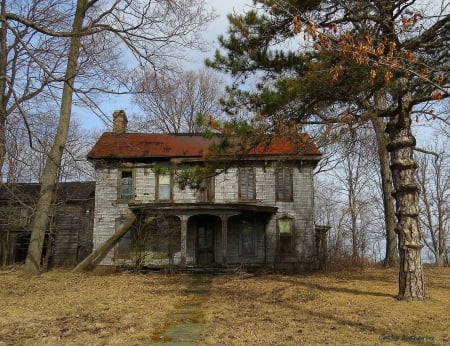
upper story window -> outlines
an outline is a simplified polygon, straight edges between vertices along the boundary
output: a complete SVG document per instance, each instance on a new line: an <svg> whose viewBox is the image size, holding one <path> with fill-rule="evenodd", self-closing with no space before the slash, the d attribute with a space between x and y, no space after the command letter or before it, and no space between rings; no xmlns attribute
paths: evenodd
<svg viewBox="0 0 450 346"><path fill-rule="evenodd" d="M213 202L215 198L215 178L214 176L210 176L205 178L197 193L197 201L200 202Z"/></svg>
<svg viewBox="0 0 450 346"><path fill-rule="evenodd" d="M278 247L279 253L287 253L292 252L293 248L293 219L286 217L277 219L278 237Z"/></svg>
<svg viewBox="0 0 450 346"><path fill-rule="evenodd" d="M26 226L28 224L29 220L29 212L28 208L20 207L19 206L18 213L18 225L22 227Z"/></svg>
<svg viewBox="0 0 450 346"><path fill-rule="evenodd" d="M239 201L254 201L256 198L256 184L255 169L252 167L240 167L239 170Z"/></svg>
<svg viewBox="0 0 450 346"><path fill-rule="evenodd" d="M133 195L133 173L134 172L126 170L128 171L122 171L120 172L119 193L119 199L122 200L128 200L132 199Z"/></svg>
<svg viewBox="0 0 450 346"><path fill-rule="evenodd" d="M157 194L156 199L160 201L170 201L172 198L172 178L170 174L168 173L161 173L157 175Z"/></svg>
<svg viewBox="0 0 450 346"><path fill-rule="evenodd" d="M276 170L275 174L276 186L275 192L277 201L293 201L293 188L292 169L287 167L283 167Z"/></svg>

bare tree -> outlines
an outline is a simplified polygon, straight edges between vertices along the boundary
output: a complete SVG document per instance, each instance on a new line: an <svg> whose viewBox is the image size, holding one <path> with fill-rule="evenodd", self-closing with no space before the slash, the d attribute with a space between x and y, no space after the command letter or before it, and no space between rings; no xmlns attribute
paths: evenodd
<svg viewBox="0 0 450 346"><path fill-rule="evenodd" d="M448 148L443 145L439 146L435 143L433 148L419 154L418 160L419 164L419 168L417 172L417 180L421 188L420 201L420 225L426 247L432 252L437 265L442 266L449 263L450 241L450 170L450 157L448 153Z"/></svg>
<svg viewBox="0 0 450 346"><path fill-rule="evenodd" d="M28 57L37 64L42 74L58 85L60 89L48 89L49 94L59 99L60 111L57 129L44 168L40 198L33 223L29 250L24 270L28 274L38 274L40 270L40 260L44 235L53 194L60 170L62 157L67 141L73 102L82 102L89 105L93 104L90 95L96 92L111 92L111 86L114 86L113 92L123 92L122 88L125 82L124 71L114 67L125 48L143 65L149 65L155 72L169 67L172 58L182 55L183 48L200 48L199 29L213 17L205 11L204 0L188 1L183 0L137 1L116 0L111 2L102 2L98 0L79 0L70 2L54 0L21 4L8 12L4 0L2 4L2 29L11 28L13 23L18 29L11 32L25 50ZM29 49L29 45L21 37L22 28L27 30L33 35L47 39L49 49L42 55ZM64 73L48 68L44 55L47 59L51 56L63 67ZM23 16L22 7L32 8L37 17ZM6 48L2 49L0 61L7 62ZM111 58L105 60L104 50L110 53ZM5 34L1 44L5 48L7 38ZM0 65L5 73L7 64ZM3 108L3 115L0 120L7 118ZM59 47L53 42L63 42ZM78 84L86 80L86 85ZM104 87L111 81L109 88Z"/></svg>
<svg viewBox="0 0 450 346"><path fill-rule="evenodd" d="M332 169L323 169L323 172L317 175L319 189L316 194L316 218L319 223L331 226L329 243L332 250L330 257L348 257L355 261L364 260L370 257L374 260L378 259L378 254L373 253L373 243L378 243L381 237L384 237L383 210L380 198L375 198L379 193L380 180L375 169L378 165L376 142L373 131L368 124L349 121L347 124L340 124L338 134L339 141L335 141L328 146L327 151L332 145L335 159Z"/></svg>
<svg viewBox="0 0 450 346"><path fill-rule="evenodd" d="M6 128L8 116L14 113L19 114L26 123L26 116L24 108L25 103L41 94L52 82L50 75L42 71L44 67L48 71L55 71L59 69L62 60L54 58L55 40L50 37L41 36L33 29L24 25L18 21L10 20L10 13L14 13L34 22L42 21L45 14L49 15L48 22L63 23L61 16L49 8L39 7L44 2L29 2L24 0L10 1L1 0L0 5L0 14L1 18L0 25L0 88L0 184L2 183L3 165L5 158ZM65 48L60 46L60 50Z"/></svg>
<svg viewBox="0 0 450 346"><path fill-rule="evenodd" d="M174 72L170 74L157 74L153 72L147 72L141 73L135 87L136 91L134 101L143 112L144 116L135 116L133 121L135 129L148 132L179 133L192 133L199 132L200 128L197 119L198 114L206 116L212 115L217 116L221 113L219 99L223 90L223 82L216 73L211 70L204 69L199 71Z"/></svg>
<svg viewBox="0 0 450 346"><path fill-rule="evenodd" d="M7 118L6 139L6 147L3 178L5 182L12 183L26 182L31 183L37 183L41 181L47 155L56 130L57 116L54 114L43 113L45 114L34 114L30 119L28 128L24 127L23 119L17 114L12 114ZM93 143L94 137L86 130L82 129L78 121L72 121L69 130L67 145L64 150L61 164L58 176L58 181L73 181L94 180L94 175L93 169L86 159L86 155Z"/></svg>

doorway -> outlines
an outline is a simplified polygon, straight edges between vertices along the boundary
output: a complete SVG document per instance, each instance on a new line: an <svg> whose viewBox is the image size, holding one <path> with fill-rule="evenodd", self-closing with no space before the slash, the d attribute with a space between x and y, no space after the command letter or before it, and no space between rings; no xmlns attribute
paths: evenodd
<svg viewBox="0 0 450 346"><path fill-rule="evenodd" d="M215 263L214 248L214 227L210 225L198 225L197 230L197 242L196 247L197 251L196 252L197 264L202 265L209 265Z"/></svg>

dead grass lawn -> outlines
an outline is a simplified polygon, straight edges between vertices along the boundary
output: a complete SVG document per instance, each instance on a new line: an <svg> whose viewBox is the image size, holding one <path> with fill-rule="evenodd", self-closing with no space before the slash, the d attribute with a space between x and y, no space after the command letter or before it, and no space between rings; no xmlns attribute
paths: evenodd
<svg viewBox="0 0 450 346"><path fill-rule="evenodd" d="M425 271L427 290L430 299L424 302L416 302L410 303L396 300L397 288L397 270L373 268L331 273L295 276L269 275L244 279L224 277L214 281L211 295L206 312L207 326L203 335L203 343L210 345L383 345L450 345L450 268L430 268Z"/></svg>
<svg viewBox="0 0 450 346"><path fill-rule="evenodd" d="M450 345L450 268L427 268L425 272L429 301L409 303L396 301L397 270L369 268L350 271L292 276L270 274L246 278L233 274L213 277L208 298L202 305L204 328L199 344L204 345ZM56 270L31 279L23 278L19 269L8 272L0 270L0 345L150 345L153 337L164 328L176 308L192 298L189 293L196 281L193 277L184 274L166 275L156 273L147 275L117 274L102 275L94 274L76 275L66 271Z"/></svg>

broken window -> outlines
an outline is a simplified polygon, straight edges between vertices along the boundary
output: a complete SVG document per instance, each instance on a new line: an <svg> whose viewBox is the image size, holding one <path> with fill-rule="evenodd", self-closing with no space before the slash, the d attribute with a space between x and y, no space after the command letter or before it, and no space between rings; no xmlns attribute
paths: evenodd
<svg viewBox="0 0 450 346"><path fill-rule="evenodd" d="M120 183L119 192L119 199L122 200L128 200L132 199L133 191L133 182L132 171L121 171Z"/></svg>
<svg viewBox="0 0 450 346"><path fill-rule="evenodd" d="M256 255L256 232L253 223L245 220L242 220L240 226L240 256L247 257Z"/></svg>
<svg viewBox="0 0 450 346"><path fill-rule="evenodd" d="M254 201L256 198L256 184L255 171L253 167L244 167L239 169L239 200L244 201Z"/></svg>
<svg viewBox="0 0 450 346"><path fill-rule="evenodd" d="M287 167L283 167L276 170L276 201L293 201L293 190L292 173L292 169Z"/></svg>
<svg viewBox="0 0 450 346"><path fill-rule="evenodd" d="M292 251L293 247L293 219L285 217L278 219L278 249L280 253L288 253Z"/></svg>

